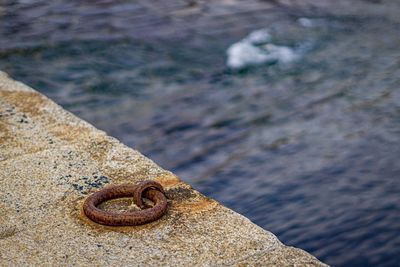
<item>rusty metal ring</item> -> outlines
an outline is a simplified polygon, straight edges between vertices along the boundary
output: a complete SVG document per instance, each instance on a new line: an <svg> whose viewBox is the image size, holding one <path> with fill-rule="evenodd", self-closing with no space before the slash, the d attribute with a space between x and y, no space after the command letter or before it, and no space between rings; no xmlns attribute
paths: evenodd
<svg viewBox="0 0 400 267"><path fill-rule="evenodd" d="M165 194L163 187L158 183L154 181L147 180L140 183L136 186L136 189L133 196L134 198L134 203L139 207L142 209L148 207L143 201L143 197L145 192L150 189L155 189Z"/></svg>
<svg viewBox="0 0 400 267"><path fill-rule="evenodd" d="M162 186L156 182L152 181L144 181L138 185L124 184L105 188L89 196L85 201L83 205L84 214L93 221L101 224L113 226L129 226L145 224L156 220L163 216L167 210L168 204ZM106 212L96 207L107 200L126 197L132 197L133 195L135 204L142 207L147 207L143 203L142 197L149 199L154 203L153 207L135 211L121 213L115 212Z"/></svg>

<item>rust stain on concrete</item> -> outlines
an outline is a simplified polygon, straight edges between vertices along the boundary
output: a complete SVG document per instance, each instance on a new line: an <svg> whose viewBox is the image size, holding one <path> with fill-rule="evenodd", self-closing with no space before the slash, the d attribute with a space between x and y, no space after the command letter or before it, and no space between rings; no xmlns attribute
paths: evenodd
<svg viewBox="0 0 400 267"><path fill-rule="evenodd" d="M51 134L59 139L64 141L68 141L81 140L90 139L90 133L91 133L90 129L86 127L82 127L74 125L71 125L63 123L60 123L55 125L48 130L50 134Z"/></svg>
<svg viewBox="0 0 400 267"><path fill-rule="evenodd" d="M184 184L177 176L171 173L166 173L156 177L154 180L158 182L164 187L168 188L180 185L180 184Z"/></svg>
<svg viewBox="0 0 400 267"><path fill-rule="evenodd" d="M48 102L48 98L39 93L34 91L30 92L22 91L0 91L0 97L8 102L13 105L18 107L21 112L28 113L32 116L42 115L43 113L41 108Z"/></svg>

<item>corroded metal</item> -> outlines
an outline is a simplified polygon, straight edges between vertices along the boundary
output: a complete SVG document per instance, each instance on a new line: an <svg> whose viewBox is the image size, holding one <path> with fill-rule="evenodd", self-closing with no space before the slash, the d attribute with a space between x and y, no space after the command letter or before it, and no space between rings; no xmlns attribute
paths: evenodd
<svg viewBox="0 0 400 267"><path fill-rule="evenodd" d="M161 185L154 181L144 181L137 185L126 184L108 187L101 190L89 196L85 201L83 205L84 214L93 221L103 225L118 226L129 226L145 224L156 220L163 216L166 213L168 206L167 200L163 189ZM98 205L108 200L126 197L133 197L134 203L141 208L141 210L125 212L115 212L105 211L98 208ZM145 205L142 198L150 199L154 204L153 206Z"/></svg>

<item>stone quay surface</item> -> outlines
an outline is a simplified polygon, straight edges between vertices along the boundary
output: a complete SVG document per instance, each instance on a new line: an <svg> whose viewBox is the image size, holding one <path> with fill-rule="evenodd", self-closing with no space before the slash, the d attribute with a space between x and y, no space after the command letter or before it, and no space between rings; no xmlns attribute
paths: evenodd
<svg viewBox="0 0 400 267"><path fill-rule="evenodd" d="M105 266L226 266L326 266L311 255L300 249L283 245L272 233L262 229L243 216L202 195L170 172L162 169L149 159L68 112L43 95L25 85L10 78L4 72L0 73L0 266L65 266L69 265L86 266L98 265ZM168 213L159 220L142 226L122 227L103 226L90 221L82 211L82 203L89 194L109 185L138 182L146 179L155 180L164 185L169 203ZM122 211L130 208L130 202L125 199L107 201L102 208Z"/></svg>

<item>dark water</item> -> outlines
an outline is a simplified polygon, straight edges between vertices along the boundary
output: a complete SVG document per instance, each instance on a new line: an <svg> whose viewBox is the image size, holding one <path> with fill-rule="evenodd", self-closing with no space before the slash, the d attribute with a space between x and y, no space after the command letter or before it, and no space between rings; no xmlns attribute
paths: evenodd
<svg viewBox="0 0 400 267"><path fill-rule="evenodd" d="M271 5L267 2L227 3L204 3L177 1L127 3L123 1L0 1L0 69L41 91L69 110L150 157L163 167L172 170L198 190L250 218L253 222L274 233L285 243L305 249L326 263L337 266L400 266L400 14L400 3L393 1L340 1L315 7ZM294 48L308 45L299 59L288 66L270 63L231 71L225 64L227 47L259 28L268 28L275 44ZM297 19L305 17L312 20L312 26L304 28Z"/></svg>

